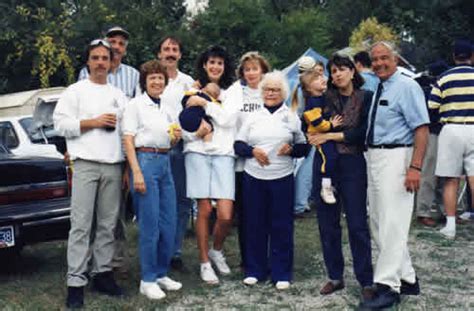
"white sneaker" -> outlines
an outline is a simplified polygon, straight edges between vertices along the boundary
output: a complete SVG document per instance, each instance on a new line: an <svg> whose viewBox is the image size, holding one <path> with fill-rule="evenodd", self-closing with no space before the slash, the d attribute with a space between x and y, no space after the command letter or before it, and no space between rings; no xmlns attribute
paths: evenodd
<svg viewBox="0 0 474 311"><path fill-rule="evenodd" d="M447 227L443 227L439 232L444 236L449 239L453 239L455 238L456 230L454 229L448 229Z"/></svg>
<svg viewBox="0 0 474 311"><path fill-rule="evenodd" d="M324 186L321 188L321 192L320 194L323 201L328 204L334 204L336 203L336 199L334 195L333 188L330 186Z"/></svg>
<svg viewBox="0 0 474 311"><path fill-rule="evenodd" d="M139 290L141 294L145 295L148 299L158 300L162 299L166 297L166 295L161 289L156 282L147 282L141 281Z"/></svg>
<svg viewBox="0 0 474 311"><path fill-rule="evenodd" d="M157 283L161 289L169 291L176 291L182 288L182 283L175 281L170 278L166 276L165 277L159 278L157 279Z"/></svg>
<svg viewBox="0 0 474 311"><path fill-rule="evenodd" d="M474 214L470 212L466 212L468 211L465 212L459 216L460 219L465 220L471 220L469 219L474 218Z"/></svg>
<svg viewBox="0 0 474 311"><path fill-rule="evenodd" d="M226 260L222 252L223 251L219 251L212 249L210 249L208 253L209 258L214 265L215 265L218 270L220 274L227 275L231 273L231 271L229 267L226 262Z"/></svg>
<svg viewBox="0 0 474 311"><path fill-rule="evenodd" d="M253 285L257 284L258 281L257 278L253 277L246 277L243 281L244 284L249 286L253 286Z"/></svg>
<svg viewBox="0 0 474 311"><path fill-rule="evenodd" d="M281 290L285 290L289 288L290 286L290 282L286 281L278 281L275 285L276 289Z"/></svg>
<svg viewBox="0 0 474 311"><path fill-rule="evenodd" d="M209 284L218 284L219 282L219 280L214 271L209 261L206 263L201 263L200 269L200 273L201 279L205 282Z"/></svg>

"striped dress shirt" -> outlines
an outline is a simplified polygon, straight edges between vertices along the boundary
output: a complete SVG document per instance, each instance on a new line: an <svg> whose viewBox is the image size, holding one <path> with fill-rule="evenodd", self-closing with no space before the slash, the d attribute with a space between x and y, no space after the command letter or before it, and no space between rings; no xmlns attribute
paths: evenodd
<svg viewBox="0 0 474 311"><path fill-rule="evenodd" d="M109 72L107 79L107 82L118 88L124 92L124 93L129 99L141 94L139 83L139 72L134 68L128 65L121 63L117 69L115 73ZM89 73L86 66L80 70L78 81L89 78Z"/></svg>

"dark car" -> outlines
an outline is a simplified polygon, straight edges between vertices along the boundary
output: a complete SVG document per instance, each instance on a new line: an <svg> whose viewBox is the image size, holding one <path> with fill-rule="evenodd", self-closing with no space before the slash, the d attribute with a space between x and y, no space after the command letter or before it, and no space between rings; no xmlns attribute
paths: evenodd
<svg viewBox="0 0 474 311"><path fill-rule="evenodd" d="M0 153L0 250L20 250L24 245L43 241L66 238L69 230L70 198L70 175L67 167L62 159L42 157L19 157L7 152ZM1 150L6 151L2 146Z"/></svg>

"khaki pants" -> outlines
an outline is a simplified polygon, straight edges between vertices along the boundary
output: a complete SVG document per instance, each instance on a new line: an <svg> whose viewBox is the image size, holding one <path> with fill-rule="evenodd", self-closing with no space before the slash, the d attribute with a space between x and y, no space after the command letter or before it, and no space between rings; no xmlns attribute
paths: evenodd
<svg viewBox="0 0 474 311"><path fill-rule="evenodd" d="M444 212L444 208L442 200L442 179L435 176L435 171L437 155L438 141L438 136L434 134L430 134L422 170L420 188L416 196L416 215L419 217L427 217L440 218ZM436 212L432 216L431 208L435 208Z"/></svg>
<svg viewBox="0 0 474 311"><path fill-rule="evenodd" d="M114 233L119 212L121 187L122 169L122 164L104 164L90 161L76 160L74 164L71 205L71 228L69 234L67 253L68 268L67 277L67 285L76 287L87 285L87 279L85 275L87 271L87 265L90 249L92 256L92 273L94 274L111 270L111 262L114 252ZM94 230L92 225L95 219L95 225Z"/></svg>
<svg viewBox="0 0 474 311"><path fill-rule="evenodd" d="M415 283L415 272L409 255L407 242L414 202L414 194L406 191L404 184L406 172L411 160L412 148L376 149L369 149L367 155L369 207L370 223L373 239L379 251L374 274L374 282L384 284L399 292L402 278L405 282Z"/></svg>

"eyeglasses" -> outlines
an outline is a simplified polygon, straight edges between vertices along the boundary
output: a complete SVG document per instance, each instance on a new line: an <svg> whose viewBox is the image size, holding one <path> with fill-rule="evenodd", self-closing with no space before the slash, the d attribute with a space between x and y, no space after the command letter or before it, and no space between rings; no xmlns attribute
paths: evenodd
<svg viewBox="0 0 474 311"><path fill-rule="evenodd" d="M90 47L102 45L107 48L110 49L111 49L111 47L108 41L103 39L94 39L96 40L92 40L89 45Z"/></svg>
<svg viewBox="0 0 474 311"><path fill-rule="evenodd" d="M281 91L281 89L279 88L272 88L264 87L263 90L263 92L268 93L280 93Z"/></svg>

